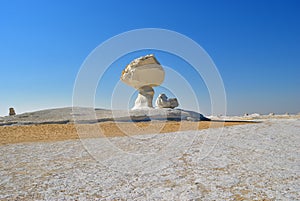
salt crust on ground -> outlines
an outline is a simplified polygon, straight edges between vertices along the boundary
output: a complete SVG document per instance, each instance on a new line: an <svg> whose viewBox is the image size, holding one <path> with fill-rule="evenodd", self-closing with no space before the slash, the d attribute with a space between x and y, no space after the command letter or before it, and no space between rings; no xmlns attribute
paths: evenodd
<svg viewBox="0 0 300 201"><path fill-rule="evenodd" d="M190 131L156 135L155 139L166 142L170 139L174 140L178 136L187 136L195 134L195 138L191 146L185 147L186 152L181 155L169 153L167 158L168 166L154 172L144 173L143 169L129 170L133 168L126 158L116 158L102 162L97 162L86 150L80 140L71 140L58 142L11 144L0 146L1 159L0 164L0 199L14 199L21 198L39 200L116 200L120 199L129 200L233 200L263 200L297 200L300 196L300 119L278 119L276 120L267 120L259 124L250 124L224 128L219 140L218 140L221 129L212 129L197 131ZM133 138L118 137L110 139L115 145L131 149L140 144L132 144ZM217 140L217 144L211 152L205 158L203 143L214 145ZM87 139L91 146L97 146L97 140ZM123 172L118 170L117 165L122 165ZM209 132L209 137L205 142L205 137ZM150 156L145 154L145 159Z"/></svg>

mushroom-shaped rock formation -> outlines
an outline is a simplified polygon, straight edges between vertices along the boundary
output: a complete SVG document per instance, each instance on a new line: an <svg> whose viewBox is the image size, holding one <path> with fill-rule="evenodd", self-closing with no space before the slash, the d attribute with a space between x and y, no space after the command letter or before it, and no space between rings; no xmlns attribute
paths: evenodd
<svg viewBox="0 0 300 201"><path fill-rule="evenodd" d="M132 109L142 109L153 108L152 104L154 92L153 87L161 85L164 80L165 73L162 67L153 54L151 54L136 59L129 63L123 71L120 79L125 83L130 86L134 87L135 89L140 90L134 106Z"/></svg>
<svg viewBox="0 0 300 201"><path fill-rule="evenodd" d="M172 108L172 109L178 106L179 104L177 100L177 98L172 98L168 99L168 98L165 94L161 94L157 97L156 102L156 106L159 108Z"/></svg>

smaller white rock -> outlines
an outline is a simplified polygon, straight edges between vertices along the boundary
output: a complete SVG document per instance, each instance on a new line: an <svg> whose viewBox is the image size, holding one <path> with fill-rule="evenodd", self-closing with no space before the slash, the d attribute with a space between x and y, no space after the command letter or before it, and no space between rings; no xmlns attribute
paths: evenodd
<svg viewBox="0 0 300 201"><path fill-rule="evenodd" d="M168 99L168 98L165 94L161 94L157 97L156 102L156 107L161 108L173 108L178 107L179 104L177 98L172 98Z"/></svg>

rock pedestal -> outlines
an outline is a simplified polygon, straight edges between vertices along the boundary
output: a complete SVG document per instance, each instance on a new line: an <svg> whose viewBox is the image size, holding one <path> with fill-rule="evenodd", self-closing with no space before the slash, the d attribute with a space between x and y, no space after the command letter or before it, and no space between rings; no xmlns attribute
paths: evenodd
<svg viewBox="0 0 300 201"><path fill-rule="evenodd" d="M152 102L154 94L154 91L152 87L148 86L144 86L144 87L139 88L139 93L137 99L135 100L135 104L133 108L131 109L142 109L151 108L153 107Z"/></svg>

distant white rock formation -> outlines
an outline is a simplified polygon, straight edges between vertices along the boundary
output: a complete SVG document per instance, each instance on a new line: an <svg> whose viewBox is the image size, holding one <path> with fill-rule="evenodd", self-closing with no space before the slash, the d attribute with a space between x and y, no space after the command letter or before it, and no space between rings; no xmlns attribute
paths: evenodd
<svg viewBox="0 0 300 201"><path fill-rule="evenodd" d="M161 94L157 97L156 102L156 107L161 108L172 108L172 109L176 107L178 107L179 104L177 99L176 98L172 98L168 99L168 98L165 94Z"/></svg>
<svg viewBox="0 0 300 201"><path fill-rule="evenodd" d="M256 118L254 117L258 117L262 116L258 113L252 113L254 114L250 114L249 117Z"/></svg>

